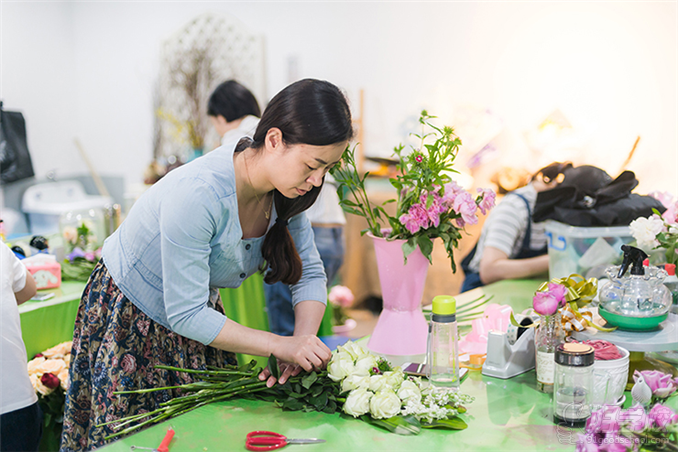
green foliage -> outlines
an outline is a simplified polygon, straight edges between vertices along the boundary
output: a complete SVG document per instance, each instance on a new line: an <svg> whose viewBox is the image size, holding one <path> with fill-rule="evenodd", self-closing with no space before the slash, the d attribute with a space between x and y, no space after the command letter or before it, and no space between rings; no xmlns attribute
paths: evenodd
<svg viewBox="0 0 678 452"><path fill-rule="evenodd" d="M82 257L78 257L70 261L66 260L61 263L62 281L88 281L91 274L98 262L92 262Z"/></svg>

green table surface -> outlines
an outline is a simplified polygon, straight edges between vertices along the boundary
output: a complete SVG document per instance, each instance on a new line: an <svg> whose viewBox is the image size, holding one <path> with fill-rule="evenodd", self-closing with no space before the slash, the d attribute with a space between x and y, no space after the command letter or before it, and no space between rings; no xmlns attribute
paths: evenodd
<svg viewBox="0 0 678 452"><path fill-rule="evenodd" d="M72 340L74 324L81 296L85 286L84 282L63 281L59 288L42 290L37 292L40 294L53 292L55 296L47 301L28 301L19 306L20 319L23 339L25 344L28 358L30 359L36 354L62 342Z"/></svg>
<svg viewBox="0 0 678 452"><path fill-rule="evenodd" d="M399 436L340 413L328 414L313 412L285 412L268 402L240 400L214 403L107 445L104 451L129 451L131 446L157 447L170 425L176 432L169 451L202 451L245 450L245 437L248 432L256 430L268 430L281 433L291 438L324 438L327 443L303 446L287 446L290 450L317 451L378 450L401 451L474 450L486 451L517 450L543 451L548 450L573 450L577 431L554 425L552 421L551 395L538 392L534 370L507 380L483 376L479 371L472 371L462 385L461 391L476 398L468 407L466 418L469 427L463 431L423 430L418 436ZM503 281L457 296L458 301L472 299L482 294L494 295L493 302L511 305L517 312L530 306L532 295L542 281ZM678 398L673 398L673 405L678 407ZM627 393L627 406L631 398Z"/></svg>

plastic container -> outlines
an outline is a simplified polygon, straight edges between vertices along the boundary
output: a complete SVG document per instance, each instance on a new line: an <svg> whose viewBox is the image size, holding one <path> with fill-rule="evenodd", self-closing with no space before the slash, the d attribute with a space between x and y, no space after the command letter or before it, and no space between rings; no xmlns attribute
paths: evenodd
<svg viewBox="0 0 678 452"><path fill-rule="evenodd" d="M554 394L553 398L554 420L555 424L576 428L583 427L591 413L594 367L594 349L589 345L577 343L563 343L556 348L555 359Z"/></svg>
<svg viewBox="0 0 678 452"><path fill-rule="evenodd" d="M103 213L106 207L113 204L113 199L109 197L87 195L81 183L77 181L64 181L44 183L31 186L24 193L22 201L22 209L28 216L31 234L50 234L59 232L59 222L61 215L70 212L87 212L92 209Z"/></svg>
<svg viewBox="0 0 678 452"><path fill-rule="evenodd" d="M678 277L676 277L675 272L676 264L665 264L664 268L668 275L664 280L664 285L668 288L672 295L672 305L670 311L675 314L678 314Z"/></svg>
<svg viewBox="0 0 678 452"><path fill-rule="evenodd" d="M436 296L433 300L431 320L429 326L429 332L427 348L427 376L431 384L435 386L456 389L460 387L459 370L458 341L456 315L456 301L452 296Z"/></svg>
<svg viewBox="0 0 678 452"><path fill-rule="evenodd" d="M621 263L622 257L621 245L630 243L634 241L628 226L606 227L576 227L549 220L545 222L545 232L548 240L549 272L550 278L566 277L574 273L587 277L601 277L609 265Z"/></svg>

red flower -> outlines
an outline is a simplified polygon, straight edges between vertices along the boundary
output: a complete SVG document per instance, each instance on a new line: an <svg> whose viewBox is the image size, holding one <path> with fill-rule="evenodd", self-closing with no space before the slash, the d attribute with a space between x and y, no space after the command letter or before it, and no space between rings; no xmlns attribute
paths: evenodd
<svg viewBox="0 0 678 452"><path fill-rule="evenodd" d="M37 353L33 358L33 359L45 356L41 353Z"/></svg>
<svg viewBox="0 0 678 452"><path fill-rule="evenodd" d="M60 382L59 378L55 375L51 373L44 373L40 379L42 384L48 388L53 389L57 388L60 384Z"/></svg>
<svg viewBox="0 0 678 452"><path fill-rule="evenodd" d="M419 155L416 155L415 160L416 162L421 163L423 160L423 156L421 154L417 154Z"/></svg>

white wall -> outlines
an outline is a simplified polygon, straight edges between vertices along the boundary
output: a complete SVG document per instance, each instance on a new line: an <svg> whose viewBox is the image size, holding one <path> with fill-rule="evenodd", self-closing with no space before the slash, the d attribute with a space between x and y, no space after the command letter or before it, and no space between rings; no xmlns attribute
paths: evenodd
<svg viewBox="0 0 678 452"><path fill-rule="evenodd" d="M77 135L102 174L124 174L129 183L138 182L152 152L152 89L157 71L160 42L188 21L207 11L231 13L266 38L269 98L287 84L289 57L298 59L300 77L326 78L347 90L354 100L358 89L365 89L366 150L368 154L387 155L409 132L421 107L449 122L458 107L469 104L489 108L501 116L513 139L500 150L511 163L534 169L542 162L527 151L521 137L555 108L560 108L583 138L586 162L603 167L615 175L638 134L642 139L630 167L641 179L640 193L661 188L678 194L677 37L676 4L666 3L365 3L353 2L319 3L256 2L246 3L149 2L139 3L82 2L76 3L2 3L2 55L0 95L8 108L22 109L27 119L29 144L39 176L54 168L60 174L86 171L72 142Z"/></svg>

